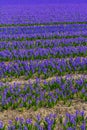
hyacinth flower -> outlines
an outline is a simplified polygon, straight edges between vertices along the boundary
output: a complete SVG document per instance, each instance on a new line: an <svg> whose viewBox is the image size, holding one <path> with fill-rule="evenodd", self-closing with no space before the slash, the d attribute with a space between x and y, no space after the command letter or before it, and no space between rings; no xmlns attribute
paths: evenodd
<svg viewBox="0 0 87 130"><path fill-rule="evenodd" d="M82 123L81 127L80 125L81 130L86 130L87 128L86 123Z"/></svg>
<svg viewBox="0 0 87 130"><path fill-rule="evenodd" d="M2 121L0 121L0 129L3 129L4 127L4 125Z"/></svg>

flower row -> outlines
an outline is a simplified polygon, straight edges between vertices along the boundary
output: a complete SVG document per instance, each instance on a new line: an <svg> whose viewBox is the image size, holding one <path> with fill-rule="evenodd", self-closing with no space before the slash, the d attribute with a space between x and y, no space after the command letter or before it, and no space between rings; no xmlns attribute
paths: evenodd
<svg viewBox="0 0 87 130"><path fill-rule="evenodd" d="M18 77L24 75L29 78L30 77L31 77L35 74L39 77L41 75L43 75L45 79L46 78L50 76L53 76L55 74L59 75L63 75L67 73L73 73L77 71L77 72L81 73L86 72L87 68L87 58L78 57L76 58L70 58L66 60L67 59L57 59L53 58L45 60L40 61L38 60L33 61L31 60L30 62L26 61L21 61L19 60L15 62L9 62L7 65L5 62L1 62L0 65L0 78L4 77L5 79L5 76L13 76Z"/></svg>
<svg viewBox="0 0 87 130"><path fill-rule="evenodd" d="M42 84L40 82L37 78L36 81L36 82L32 84L33 83L26 84L23 86L20 84L8 85L2 85L1 83L0 92L0 109L9 109L7 108L18 109L16 108L21 109L26 108L28 109L32 107L33 108L36 110L41 107L52 107L58 103L60 101L64 101L64 104L68 102L69 107L70 106L74 98L79 98L83 100L87 101L87 97L86 93L87 89L87 80L83 78L75 80L71 79L64 79L56 77L56 79L51 79L53 80L49 81L44 80Z"/></svg>
<svg viewBox="0 0 87 130"><path fill-rule="evenodd" d="M0 42L0 50L5 50L6 48L6 50L10 49L8 50L21 49L29 49L40 48L38 47L43 48L51 47L49 48L56 47L63 46L61 47L68 46L79 46L83 45L83 46L87 45L87 38L79 37L78 38L74 38L66 39L67 38L59 39L52 39L48 40L50 39L45 40L41 40L31 41L21 41L21 42L19 41L15 41L11 42L13 43L9 42L4 41L6 42Z"/></svg>
<svg viewBox="0 0 87 130"><path fill-rule="evenodd" d="M60 24L60 25L57 26L57 25L48 26L50 25L46 26L29 26L19 27L21 26L13 27L4 28L6 27L3 28L2 26L0 29L0 35L4 34L8 35L9 33L10 35L17 34L25 34L40 33L46 33L60 31L58 32L64 31L62 32L71 31L76 31L74 32L79 31L85 31L87 27L87 24L67 24L66 26Z"/></svg>
<svg viewBox="0 0 87 130"><path fill-rule="evenodd" d="M16 117L15 120L15 121L10 120L8 123L9 124L4 125L4 124L1 120L0 123L0 130L17 130L15 129L20 130L53 130L57 129L60 130L58 129L67 130L78 130L76 129L82 130L86 130L87 128L87 117L85 117L84 111L80 111L76 110L77 111L73 114L67 113L66 114L64 121L63 121L62 117L57 117L57 114L52 114L52 113L47 116L43 118L40 115L40 114L37 115L35 121L35 123L32 122L34 121L30 118L29 118L25 120L24 118L20 118ZM58 128L57 126L58 124Z"/></svg>
<svg viewBox="0 0 87 130"><path fill-rule="evenodd" d="M45 32L46 33L41 33L27 34L16 34L12 35L8 34L9 35L4 34L0 35L0 41L4 41L15 40L21 41L24 40L22 41L26 40L30 40L45 39L55 39L59 38L57 39L66 38L74 38L83 37L87 37L87 31L78 31L76 32L72 31L60 32L56 31L56 32L51 33L53 32L50 33L49 31L49 33Z"/></svg>
<svg viewBox="0 0 87 130"><path fill-rule="evenodd" d="M6 61L19 60L17 59L24 60L28 60L41 59L56 58L61 58L72 57L83 56L87 56L87 46L80 46L74 47L71 46L67 47L60 47L56 48L58 47L52 48L44 48L46 49L42 48L32 49L27 50L29 49L25 50L27 49L15 50L10 50L12 51L8 50L4 50L0 52L0 61Z"/></svg>

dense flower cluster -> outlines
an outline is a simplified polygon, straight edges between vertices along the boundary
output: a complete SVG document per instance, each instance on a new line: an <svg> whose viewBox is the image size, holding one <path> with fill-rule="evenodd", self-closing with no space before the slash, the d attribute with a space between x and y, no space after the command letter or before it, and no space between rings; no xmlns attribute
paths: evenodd
<svg viewBox="0 0 87 130"><path fill-rule="evenodd" d="M70 22L87 22L87 5L83 4L77 5L68 4L70 5L64 4L66 5L51 5L43 6L45 5L39 6L40 5L32 6L24 6L24 5L20 7L21 6L15 6L13 7L9 6L5 6L1 8L0 13L1 11L0 19L0 23L1 25L6 24L10 24L14 25L21 24L39 24L44 23L44 24L48 23L49 24L53 23Z"/></svg>

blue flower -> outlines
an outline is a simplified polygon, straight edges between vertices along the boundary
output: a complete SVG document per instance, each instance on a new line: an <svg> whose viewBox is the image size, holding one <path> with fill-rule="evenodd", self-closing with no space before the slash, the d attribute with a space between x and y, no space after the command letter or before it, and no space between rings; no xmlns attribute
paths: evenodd
<svg viewBox="0 0 87 130"><path fill-rule="evenodd" d="M82 130L86 130L86 126L84 122L80 127L81 129Z"/></svg>
<svg viewBox="0 0 87 130"><path fill-rule="evenodd" d="M26 124L32 124L32 119L27 119L26 122Z"/></svg>
<svg viewBox="0 0 87 130"><path fill-rule="evenodd" d="M4 126L2 121L0 121L0 129L4 128L2 127Z"/></svg>
<svg viewBox="0 0 87 130"><path fill-rule="evenodd" d="M26 127L25 125L23 130L28 130L27 125Z"/></svg>

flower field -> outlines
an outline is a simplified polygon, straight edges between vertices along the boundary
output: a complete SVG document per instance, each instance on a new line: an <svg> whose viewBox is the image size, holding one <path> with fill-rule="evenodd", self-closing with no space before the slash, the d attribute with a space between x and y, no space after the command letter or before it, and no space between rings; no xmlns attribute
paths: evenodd
<svg viewBox="0 0 87 130"><path fill-rule="evenodd" d="M0 130L87 130L87 5L39 5L33 6L6 6L8 7L2 6L0 8Z"/></svg>

